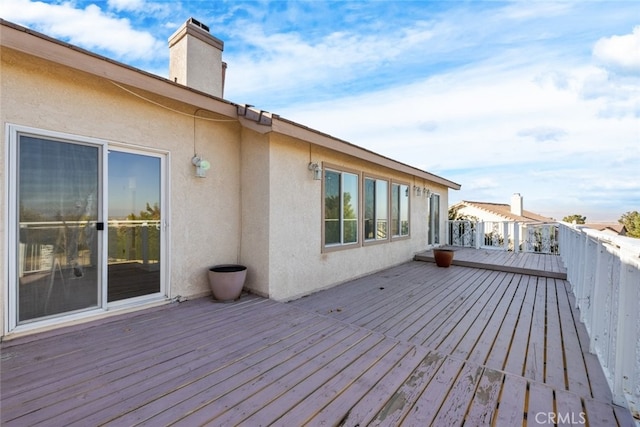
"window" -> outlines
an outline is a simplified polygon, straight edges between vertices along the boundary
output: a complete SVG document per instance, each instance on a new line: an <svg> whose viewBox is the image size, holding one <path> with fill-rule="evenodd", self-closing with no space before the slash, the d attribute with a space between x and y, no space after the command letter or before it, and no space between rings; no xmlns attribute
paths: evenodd
<svg viewBox="0 0 640 427"><path fill-rule="evenodd" d="M431 194L429 201L429 225L428 244L432 245L436 245L440 243L440 196L437 194Z"/></svg>
<svg viewBox="0 0 640 427"><path fill-rule="evenodd" d="M358 205L359 201L358 188L358 175L351 173L330 170L326 170L324 177L324 220L325 246L353 244L358 242Z"/></svg>
<svg viewBox="0 0 640 427"><path fill-rule="evenodd" d="M403 237L409 235L409 189L408 185L398 184L392 184L391 219L392 237Z"/></svg>
<svg viewBox="0 0 640 427"><path fill-rule="evenodd" d="M389 215L389 203L388 182L384 180L369 178L365 178L364 183L364 240L369 241L384 240L388 239Z"/></svg>

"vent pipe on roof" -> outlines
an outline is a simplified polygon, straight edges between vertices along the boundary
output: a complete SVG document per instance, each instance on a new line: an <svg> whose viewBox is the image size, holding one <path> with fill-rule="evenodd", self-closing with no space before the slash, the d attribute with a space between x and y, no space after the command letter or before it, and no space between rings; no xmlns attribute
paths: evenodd
<svg viewBox="0 0 640 427"><path fill-rule="evenodd" d="M169 78L176 82L194 89L222 98L223 94L226 69L226 64L222 60L222 54L224 43L209 33L209 27L191 17L169 38L170 60Z"/></svg>
<svg viewBox="0 0 640 427"><path fill-rule="evenodd" d="M511 198L511 213L518 216L522 216L523 214L523 199L520 193L514 193Z"/></svg>

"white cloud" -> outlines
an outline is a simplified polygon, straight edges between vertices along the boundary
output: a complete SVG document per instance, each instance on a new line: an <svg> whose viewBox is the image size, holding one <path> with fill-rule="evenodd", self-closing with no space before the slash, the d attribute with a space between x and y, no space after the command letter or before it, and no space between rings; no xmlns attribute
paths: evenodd
<svg viewBox="0 0 640 427"><path fill-rule="evenodd" d="M166 51L166 43L159 41L146 31L135 30L128 19L115 17L101 10L99 6L92 4L87 6L83 9L76 9L73 3L49 4L24 0L4 0L0 5L0 13L4 19L29 27L53 37L65 40L72 44L91 50L98 50L112 53L119 59L151 59L157 56L159 51Z"/></svg>
<svg viewBox="0 0 640 427"><path fill-rule="evenodd" d="M145 0L108 0L107 3L109 8L118 11L136 11L143 10L145 6Z"/></svg>
<svg viewBox="0 0 640 427"><path fill-rule="evenodd" d="M385 67L390 62L403 55L418 51L425 41L433 37L433 29L422 21L395 33L374 34L360 34L355 32L341 31L331 32L316 42L305 39L304 34L292 33L280 33L267 35L261 26L246 22L241 31L234 33L234 37L242 38L245 45L256 48L250 55L235 56L231 51L225 58L231 68L227 76L227 92L240 99L257 94L285 91L301 91L309 87L316 89L354 80L358 77Z"/></svg>
<svg viewBox="0 0 640 427"><path fill-rule="evenodd" d="M518 132L517 135L523 137L531 137L537 142L559 141L559 140L564 138L567 134L567 133L564 129L553 127L538 126L533 128L524 129Z"/></svg>
<svg viewBox="0 0 640 427"><path fill-rule="evenodd" d="M606 67L618 72L627 73L640 73L640 26L636 26L630 34L620 36L616 35L598 40L593 49L593 54L595 58Z"/></svg>
<svg viewBox="0 0 640 427"><path fill-rule="evenodd" d="M500 187L500 183L496 181L495 177L480 177L482 178L472 180L467 186L469 190L477 191L478 190L483 190L499 188Z"/></svg>

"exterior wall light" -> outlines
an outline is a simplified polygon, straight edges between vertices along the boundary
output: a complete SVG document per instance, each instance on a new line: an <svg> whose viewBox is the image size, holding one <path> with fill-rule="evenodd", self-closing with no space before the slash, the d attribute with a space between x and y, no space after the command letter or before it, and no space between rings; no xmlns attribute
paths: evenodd
<svg viewBox="0 0 640 427"><path fill-rule="evenodd" d="M191 159L192 163L196 168L196 177L198 177L202 178L206 177L206 171L209 170L211 166L209 161L205 160L200 157L196 155Z"/></svg>
<svg viewBox="0 0 640 427"><path fill-rule="evenodd" d="M321 180L322 178L322 168L317 164L319 163L314 163L310 162L308 166L309 170L313 171L313 179L316 180Z"/></svg>

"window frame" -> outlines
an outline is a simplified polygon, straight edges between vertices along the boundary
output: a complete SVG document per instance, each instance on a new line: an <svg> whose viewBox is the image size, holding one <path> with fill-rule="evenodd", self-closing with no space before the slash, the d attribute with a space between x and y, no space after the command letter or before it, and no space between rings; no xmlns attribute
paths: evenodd
<svg viewBox="0 0 640 427"><path fill-rule="evenodd" d="M397 240L408 239L411 237L411 192L409 183L401 181L392 180L390 190L390 219L389 217L390 226L391 241ZM406 203L406 214L407 230L406 234L402 234L402 223L404 210L402 208L402 193L403 187L406 187L405 191ZM394 234L394 203L398 202L398 230L400 230L400 234ZM398 192L399 200L394 200L394 186L398 186L399 190Z"/></svg>
<svg viewBox="0 0 640 427"><path fill-rule="evenodd" d="M442 198L439 192L430 192L428 199L428 219L427 217L428 229L427 244L433 246L440 245L440 221L441 211L440 207ZM435 210L434 208L434 201L437 197L438 202Z"/></svg>
<svg viewBox="0 0 640 427"><path fill-rule="evenodd" d="M389 242L391 239L391 210L390 206L391 204L391 179L366 173L363 173L362 184L362 227L363 245L371 245L385 243ZM383 182L387 185L385 198L386 208L385 214L386 216L386 237L382 238L375 237L370 239L366 238L366 195L366 184L367 180L374 181L374 204L373 208L374 214L374 228L379 219L377 206L378 200L378 182Z"/></svg>
<svg viewBox="0 0 640 427"><path fill-rule="evenodd" d="M352 248L361 246L362 238L361 223L362 219L361 190L361 181L362 183L361 173L352 169L330 164L323 163L322 190L321 189L322 199L322 224L321 228L322 232L321 241L323 253ZM328 172L339 174L340 178L339 195L340 205L339 209L340 235L340 242L326 244L327 235L326 230L326 194L327 188L326 181ZM343 203L344 197L344 174L353 175L357 179L355 188L358 193L353 199L352 203L354 203L357 210L355 217L356 225L355 224L356 238L355 242L344 242L344 207Z"/></svg>

